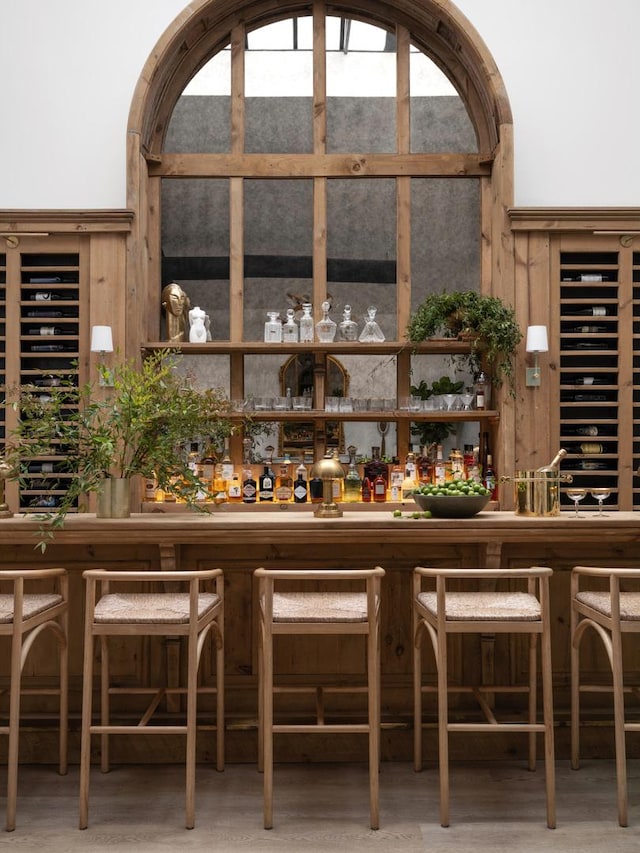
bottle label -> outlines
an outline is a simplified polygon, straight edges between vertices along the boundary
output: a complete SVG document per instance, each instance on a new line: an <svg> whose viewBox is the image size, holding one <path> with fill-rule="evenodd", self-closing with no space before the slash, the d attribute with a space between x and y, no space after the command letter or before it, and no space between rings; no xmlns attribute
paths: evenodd
<svg viewBox="0 0 640 853"><path fill-rule="evenodd" d="M233 480L228 489L228 495L229 499L238 499L242 497L242 490L240 484L234 481Z"/></svg>
<svg viewBox="0 0 640 853"><path fill-rule="evenodd" d="M294 497L297 502L305 502L307 498L307 490L306 483L302 482L303 483L296 484L294 491Z"/></svg>
<svg viewBox="0 0 640 853"><path fill-rule="evenodd" d="M243 485L242 492L244 502L255 502L257 490L254 481L246 481Z"/></svg>

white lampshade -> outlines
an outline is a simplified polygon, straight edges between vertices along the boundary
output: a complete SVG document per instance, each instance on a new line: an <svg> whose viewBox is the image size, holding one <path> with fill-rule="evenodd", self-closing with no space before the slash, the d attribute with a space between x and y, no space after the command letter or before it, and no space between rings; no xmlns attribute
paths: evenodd
<svg viewBox="0 0 640 853"><path fill-rule="evenodd" d="M90 346L91 352L113 352L113 345L112 330L110 326L98 325L92 326L91 335L91 344Z"/></svg>
<svg viewBox="0 0 640 853"><path fill-rule="evenodd" d="M527 328L526 345L526 352L548 352L548 339L546 326L542 325L532 325Z"/></svg>

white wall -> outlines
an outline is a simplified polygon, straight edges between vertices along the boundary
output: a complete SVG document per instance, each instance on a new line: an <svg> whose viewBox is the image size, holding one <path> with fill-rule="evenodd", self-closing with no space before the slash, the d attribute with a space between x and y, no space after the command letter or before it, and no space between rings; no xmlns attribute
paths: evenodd
<svg viewBox="0 0 640 853"><path fill-rule="evenodd" d="M0 0L0 208L125 208L125 139L128 114L137 79L157 39L186 5L182 0ZM458 0L457 4L487 44L504 79L514 115L517 206L640 206L640 171L638 167L640 51L636 48L640 27L639 0L473 0Z"/></svg>

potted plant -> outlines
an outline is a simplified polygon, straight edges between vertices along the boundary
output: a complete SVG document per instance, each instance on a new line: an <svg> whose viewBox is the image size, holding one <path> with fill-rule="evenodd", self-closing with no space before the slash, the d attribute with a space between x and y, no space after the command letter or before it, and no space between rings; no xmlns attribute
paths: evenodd
<svg viewBox="0 0 640 853"><path fill-rule="evenodd" d="M59 457L55 473L63 473L66 492L56 507L47 513L52 529L61 526L67 513L88 493L98 493L117 479L127 481L134 476L155 477L160 488L192 506L199 506L208 487L188 464L184 447L201 436L220 446L232 431L229 402L219 390L198 391L175 369L179 356L174 350L159 350L143 360L141 367L127 360L111 370L99 367L103 378L110 386L101 397L91 382L79 387L66 379L43 395L40 389L20 388L11 404L19 413L19 420L5 451L7 461L18 473L24 487L30 463L37 457Z"/></svg>
<svg viewBox="0 0 640 853"><path fill-rule="evenodd" d="M494 384L499 385L506 379L513 388L515 351L523 336L516 320L514 310L497 297L468 290L464 291L435 293L428 295L411 316L407 328L407 337L414 344L433 337L458 338L468 338L471 346L470 353L462 358L475 378L483 369L489 373Z"/></svg>

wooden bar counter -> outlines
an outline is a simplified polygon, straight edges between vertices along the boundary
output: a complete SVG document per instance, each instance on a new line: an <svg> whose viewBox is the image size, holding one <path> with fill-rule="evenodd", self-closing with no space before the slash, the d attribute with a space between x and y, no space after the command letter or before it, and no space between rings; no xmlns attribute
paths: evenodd
<svg viewBox="0 0 640 853"><path fill-rule="evenodd" d="M552 580L554 693L558 756L568 758L569 659L569 573L574 564L637 566L640 561L640 514L613 512L603 519L592 513L576 519L571 511L549 518L519 516L511 512L487 511L467 520L393 518L391 504L380 508L344 507L344 516L334 519L314 518L312 508L224 506L210 513L148 511L123 519L98 519L92 514L69 515L42 553L37 547L41 522L27 515L0 520L0 566L65 566L70 573L71 617L70 659L72 726L70 761L77 760L82 658L83 590L81 572L89 567L153 569L221 567L225 572L226 622L227 757L229 761L255 761L257 753L257 643L253 570L258 567L361 567L379 564L388 572L383 582L382 647L382 746L384 759L411 760L412 699L411 574L414 565L549 566L555 570ZM309 639L283 640L275 665L292 685L304 681L307 674L319 678L320 683L361 684L364 661L363 647L351 638L332 638L320 653ZM519 682L525 678L527 649L521 640L489 636L467 638L451 647L451 670L490 684L496 678ZM167 672L174 682L180 676L181 650L177 644L156 639L139 641L134 654L129 646L112 650L112 669L121 685L153 682L153 674ZM298 744L283 744L277 760L365 760L363 739L345 737L338 750L332 739L300 737ZM24 734L23 762L54 762L53 712L24 698L25 714L34 724ZM183 748L178 739L153 739L153 750L129 737L114 740L114 761L178 761ZM490 757L525 754L526 739L506 735L485 737L473 753ZM585 754L612 756L613 744L610 726L588 725L584 740ZM583 667L606 679L607 665L598 646L584 643ZM24 683L41 683L52 675L35 647ZM281 698L282 711L295 716L313 713L313 697ZM339 695L335 700L335 714L359 714L363 707L363 695ZM624 665L630 677L640 681L640 648L628 648ZM204 732L200 742L200 758L207 761L213 750L213 734ZM8 683L8 651L0 648L0 686ZM426 754L436 757L435 729L427 727ZM138 709L124 699L115 712L127 715ZM205 656L203 680L212 681L211 655ZM427 723L435 720L435 704L427 705ZM609 698L600 698L607 717L611 717ZM639 754L639 746L631 738L630 755ZM427 671L434 675L431 657L425 653Z"/></svg>

